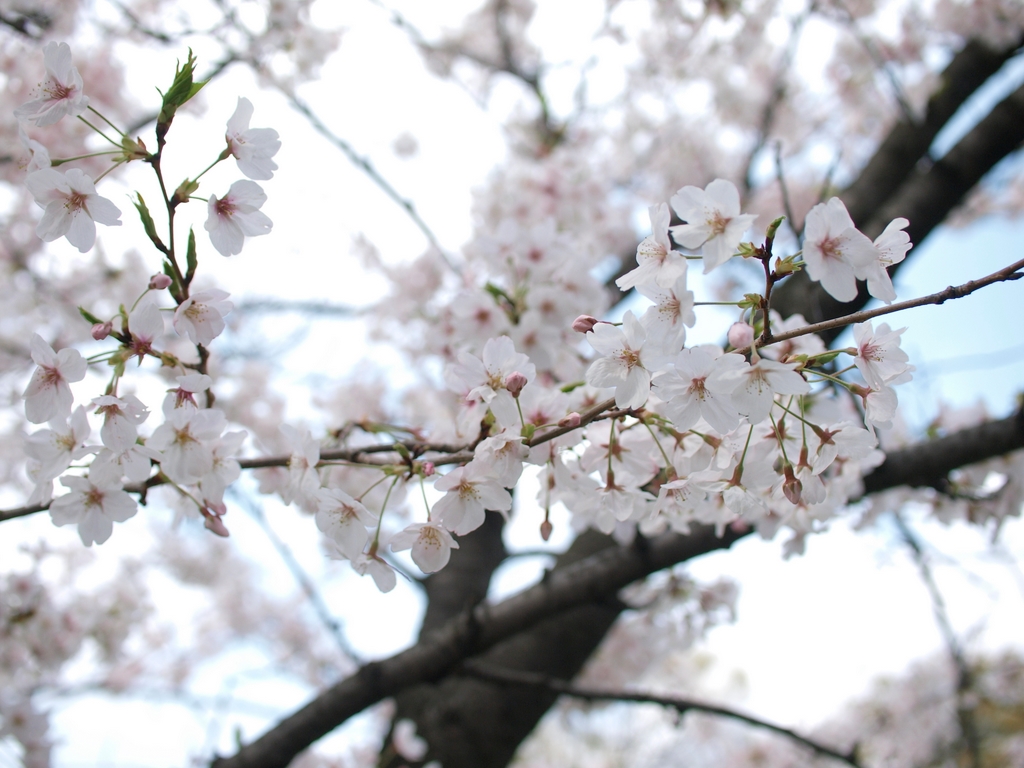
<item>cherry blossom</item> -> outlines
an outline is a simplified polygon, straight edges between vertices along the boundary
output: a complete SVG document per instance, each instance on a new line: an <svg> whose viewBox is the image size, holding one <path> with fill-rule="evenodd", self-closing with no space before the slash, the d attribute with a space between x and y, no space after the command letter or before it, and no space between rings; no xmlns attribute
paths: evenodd
<svg viewBox="0 0 1024 768"><path fill-rule="evenodd" d="M479 460L475 460L435 480L435 490L446 491L446 495L433 505L431 517L436 517L445 528L460 536L471 532L484 523L486 510L507 513L512 507L512 497L500 483L487 464Z"/></svg>
<svg viewBox="0 0 1024 768"><path fill-rule="evenodd" d="M236 255L241 252L245 237L264 235L270 232L272 225L271 219L259 210L268 198L259 185L250 180L240 180L233 183L224 197L210 196L208 206L208 216L205 227L216 250L224 256Z"/></svg>
<svg viewBox="0 0 1024 768"><path fill-rule="evenodd" d="M195 344L209 345L225 328L224 316L233 309L233 303L227 300L229 293L218 288L195 292L182 302L175 311L173 325L178 334L186 336Z"/></svg>
<svg viewBox="0 0 1024 768"><path fill-rule="evenodd" d="M703 190L693 186L682 187L671 199L671 206L686 224L671 227L673 238L683 247L692 249L703 248L703 261L705 274L724 263L735 254L744 234L757 218L755 214L741 214L739 194L734 184L722 179L715 179Z"/></svg>
<svg viewBox="0 0 1024 768"><path fill-rule="evenodd" d="M377 516L341 489L321 489L316 492L317 510L315 517L317 528L334 541L339 551L352 560L358 559L370 538L366 527L377 524Z"/></svg>
<svg viewBox="0 0 1024 768"><path fill-rule="evenodd" d="M621 408L638 408L646 402L650 391L651 375L645 366L643 349L647 334L631 310L624 314L622 328L606 323L597 324L587 335L587 339L593 348L602 355L591 364L586 375L587 384L597 387L615 387L616 405Z"/></svg>
<svg viewBox="0 0 1024 768"><path fill-rule="evenodd" d="M659 373L654 380L654 391L663 402L661 409L673 422L677 429L683 431L692 428L701 417L719 432L727 433L736 428L739 422L739 411L732 401L731 394L739 384L738 377L727 375L732 371L746 367L747 363L740 355L732 353L714 356L705 348L683 349L676 357L672 370Z"/></svg>
<svg viewBox="0 0 1024 768"><path fill-rule="evenodd" d="M140 364L146 355L154 354L153 345L164 333L165 325L163 314L151 296L146 294L128 316L128 331L131 336L130 348L134 355L138 355Z"/></svg>
<svg viewBox="0 0 1024 768"><path fill-rule="evenodd" d="M460 548L446 528L439 523L429 522L411 525L395 535L390 542L391 549L396 552L412 548L411 556L414 562L424 573L432 573L442 569L448 564L452 548Z"/></svg>
<svg viewBox="0 0 1024 768"><path fill-rule="evenodd" d="M650 284L666 287L670 287L676 284L679 278L685 276L687 265L684 257L673 249L668 233L671 217L668 205L663 203L648 208L653 234L644 239L637 248L636 257L639 266L616 280L616 285L624 291L642 284Z"/></svg>
<svg viewBox="0 0 1024 768"><path fill-rule="evenodd" d="M37 334L33 334L30 344L31 356L37 367L24 393L26 418L31 422L37 424L64 417L70 413L73 400L70 384L84 379L87 368L86 361L76 349L68 348L56 352Z"/></svg>
<svg viewBox="0 0 1024 768"><path fill-rule="evenodd" d="M281 146L278 131L268 128L248 128L254 109L252 102L240 96L234 113L227 123L226 139L228 146L227 152L236 158L239 170L249 179L258 180L270 180L278 166L271 158L277 153Z"/></svg>
<svg viewBox="0 0 1024 768"><path fill-rule="evenodd" d="M904 218L897 218L890 222L885 229L875 240L873 244L877 253L877 259L858 271L857 277L867 281L869 294L889 304L897 297L886 268L903 261L912 246L909 235L904 231L910 222Z"/></svg>
<svg viewBox="0 0 1024 768"><path fill-rule="evenodd" d="M26 453L39 463L38 477L47 480L52 480L64 472L72 462L89 454L95 449L85 447L85 441L89 438L91 431L84 406L79 406L71 415L70 419L56 419L50 422L50 428L36 432L26 438Z"/></svg>
<svg viewBox="0 0 1024 768"><path fill-rule="evenodd" d="M900 347L900 337L907 328L892 331L887 323L880 323L876 332L873 328L872 323L868 322L856 324L853 329L857 353L854 362L868 384L875 387L895 382L898 378L900 383L909 380L914 367L909 365L909 356Z"/></svg>
<svg viewBox="0 0 1024 768"><path fill-rule="evenodd" d="M223 412L216 409L208 409L193 411L189 409L177 409L165 414L166 421L157 428L147 442L148 447L160 452L161 470L172 480L180 484L189 484L197 482L213 468L212 444L223 434L226 422Z"/></svg>
<svg viewBox="0 0 1024 768"><path fill-rule="evenodd" d="M852 301L857 295L856 276L878 260L878 253L870 240L856 228L845 206L839 198L834 197L825 203L816 204L808 213L805 222L803 256L808 274L812 280L819 281L827 292L839 301L846 302Z"/></svg>
<svg viewBox="0 0 1024 768"><path fill-rule="evenodd" d="M213 381L211 377L205 374L194 373L176 377L178 388L169 389L162 408L165 415L176 408L188 408L194 410L198 408L195 397L196 394L207 391L212 385Z"/></svg>
<svg viewBox="0 0 1024 768"><path fill-rule="evenodd" d="M92 248L96 238L96 222L109 226L121 226L120 210L108 199L97 194L93 180L80 169L71 168L65 174L53 168L43 168L33 172L26 177L25 183L39 205L44 208L43 216L36 228L37 236L45 242L51 242L61 237L67 237L68 241L83 253Z"/></svg>
<svg viewBox="0 0 1024 768"><path fill-rule="evenodd" d="M51 503L49 511L54 524L58 526L77 524L79 535L84 545L103 544L112 534L114 522L124 522L136 514L137 502L122 489L119 478L97 467L87 478L71 476L61 477L61 483L70 489L70 493L58 497Z"/></svg>
<svg viewBox="0 0 1024 768"><path fill-rule="evenodd" d="M685 273L678 277L674 285L665 287L649 284L638 284L637 291L654 302L654 305L647 309L640 319L648 338L648 356L655 346L660 353L659 360L651 364L659 368L685 345L686 327L693 327L696 321L694 310L694 293L686 288L686 277Z"/></svg>
<svg viewBox="0 0 1024 768"><path fill-rule="evenodd" d="M393 568L377 555L361 554L356 559L345 558L331 541L328 553L332 559L349 559L353 570L362 575L369 574L380 592L389 593L396 585L396 576Z"/></svg>
<svg viewBox="0 0 1024 768"><path fill-rule="evenodd" d="M198 483L203 499L207 504L216 505L222 504L225 491L228 486L239 478L241 471L238 461L233 458L239 451L248 434L245 430L225 432L212 446L212 468L200 478Z"/></svg>
<svg viewBox="0 0 1024 768"><path fill-rule="evenodd" d="M77 69L72 63L71 50L67 43L59 43L50 41L43 49L46 77L39 87L40 97L24 104L15 110L15 116L21 120L34 121L37 126L42 127L54 124L67 115L78 115L88 107L90 101L83 93L83 81Z"/></svg>
<svg viewBox="0 0 1024 768"><path fill-rule="evenodd" d="M732 400L740 414L746 416L751 423L757 423L768 417L774 403L775 394L790 395L802 395L808 393L810 388L807 382L796 370L796 364L785 364L760 357L755 364L734 369L723 374L724 379L737 381L738 385L732 392Z"/></svg>
<svg viewBox="0 0 1024 768"><path fill-rule="evenodd" d="M115 451L125 450L137 441L137 425L145 421L149 413L148 409L137 396L128 394L121 398L109 395L94 398L92 403L104 417L104 423L101 429L101 436L104 446Z"/></svg>
<svg viewBox="0 0 1024 768"><path fill-rule="evenodd" d="M464 387L468 388L467 400L481 400L486 403L502 426L513 426L519 422L518 410L506 383L509 375L516 372L526 377L528 382L536 377L536 368L525 354L516 352L513 340L506 335L486 341L481 359L465 351L458 356L458 363L450 364L445 371L446 382L452 389L459 391Z"/></svg>

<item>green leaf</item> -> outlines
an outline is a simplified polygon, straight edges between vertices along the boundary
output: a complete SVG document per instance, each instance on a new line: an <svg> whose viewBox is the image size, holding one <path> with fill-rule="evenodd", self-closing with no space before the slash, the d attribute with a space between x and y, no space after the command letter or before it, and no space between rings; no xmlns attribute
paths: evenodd
<svg viewBox="0 0 1024 768"><path fill-rule="evenodd" d="M79 305L78 310L83 317L86 321L93 325L102 323L102 321L94 315L89 312L85 309Z"/></svg>
<svg viewBox="0 0 1024 768"><path fill-rule="evenodd" d="M190 228L187 250L187 266L186 283L190 283L196 269L197 265L196 243L195 239L194 230Z"/></svg>
<svg viewBox="0 0 1024 768"><path fill-rule="evenodd" d="M163 102L158 116L157 127L158 140L162 141L168 130L178 108L186 103L197 94L208 81L194 82L193 77L196 59L189 48L188 57L184 65L177 65L174 81L169 89L163 96Z"/></svg>
<svg viewBox="0 0 1024 768"><path fill-rule="evenodd" d="M166 248L157 234L154 221L141 194L137 193L137 201L133 201L135 206L138 211L146 233L150 239L162 252L166 252Z"/></svg>
<svg viewBox="0 0 1024 768"><path fill-rule="evenodd" d="M786 216L781 216L770 223L766 232L766 237L769 241L774 239L781 224L785 220Z"/></svg>

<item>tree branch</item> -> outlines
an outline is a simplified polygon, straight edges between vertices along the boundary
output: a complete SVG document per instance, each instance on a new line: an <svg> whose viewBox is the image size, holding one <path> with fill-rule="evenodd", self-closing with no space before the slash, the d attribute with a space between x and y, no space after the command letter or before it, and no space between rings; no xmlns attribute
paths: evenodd
<svg viewBox="0 0 1024 768"><path fill-rule="evenodd" d="M542 620L565 615L571 610L612 600L623 586L656 571L713 551L727 548L748 533L727 530L724 537L716 538L713 527L699 526L688 536L669 533L628 546L611 546L570 565L551 571L539 584L495 606L480 605L427 636L415 646L384 661L368 664L318 697L231 757L214 760L213 768L259 768L284 765L299 752L361 710L412 685L438 680L450 674L459 664L502 641L526 634ZM1024 415L1020 414L889 454L885 462L864 480L866 494L904 485L934 485L939 477L956 468L1024 447ZM558 650L546 647L546 654Z"/></svg>
<svg viewBox="0 0 1024 768"><path fill-rule="evenodd" d="M533 673L492 667L477 663L471 660L462 665L457 673L492 682L546 689L555 693L594 702L618 702L651 703L674 709L681 716L690 711L702 712L736 720L775 732L809 748L819 755L830 757L857 768L862 768L853 751L845 754L799 734L792 730L728 708L701 702L687 698L658 695L633 691L606 691L574 685L567 681Z"/></svg>

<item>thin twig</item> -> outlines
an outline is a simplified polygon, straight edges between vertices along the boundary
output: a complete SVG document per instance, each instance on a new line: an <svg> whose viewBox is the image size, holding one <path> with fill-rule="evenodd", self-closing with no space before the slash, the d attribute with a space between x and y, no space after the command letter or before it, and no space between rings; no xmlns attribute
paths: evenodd
<svg viewBox="0 0 1024 768"><path fill-rule="evenodd" d="M872 318L916 307L943 303L947 301L964 297L993 283L1016 280L1024 277L1024 260L1020 260L998 271L980 279L969 281L959 286L950 286L943 290L933 294L870 310L866 310L837 318L813 324L772 336L767 343L772 344L810 334L863 322ZM751 351L749 346L735 351L740 354L747 354Z"/></svg>
<svg viewBox="0 0 1024 768"><path fill-rule="evenodd" d="M981 768L982 760L980 740L974 714L974 708L970 703L973 681L973 675L953 627L942 595L935 580L922 546L917 537L897 511L892 513L902 539L910 550L931 599L934 614L957 674L956 694L957 704L957 714L962 736L971 760L971 768Z"/></svg>
<svg viewBox="0 0 1024 768"><path fill-rule="evenodd" d="M696 711L737 720L758 727L773 731L811 749L818 754L838 760L856 768L862 768L856 758L855 749L845 754L799 734L792 730L731 709L686 698L651 694L633 691L608 691L578 686L567 681L537 673L490 666L470 659L459 668L463 674L487 681L547 689L553 692L589 701L651 703L674 709L680 715L684 715L689 711Z"/></svg>
<svg viewBox="0 0 1024 768"><path fill-rule="evenodd" d="M361 170L395 203L405 212L425 237L430 245L440 256L455 274L461 274L461 269L443 247L432 230L419 214L413 202L400 194L380 173L368 158L359 154L351 144L331 130L311 108L293 92L282 84L270 79L273 84L295 110L305 117L311 126L345 155L351 163Z"/></svg>
<svg viewBox="0 0 1024 768"><path fill-rule="evenodd" d="M341 622L333 616L315 584L285 542L280 538L269 524L262 506L247 494L232 486L228 490L237 503L241 504L257 522L282 558L308 599L318 617L329 633L344 656L358 664L363 661L350 645L344 636Z"/></svg>

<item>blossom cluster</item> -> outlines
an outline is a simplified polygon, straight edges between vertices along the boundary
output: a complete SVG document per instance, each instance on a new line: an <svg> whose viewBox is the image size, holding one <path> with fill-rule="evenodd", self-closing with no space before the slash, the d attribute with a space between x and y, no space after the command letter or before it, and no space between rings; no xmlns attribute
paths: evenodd
<svg viewBox="0 0 1024 768"><path fill-rule="evenodd" d="M242 430L230 431L224 412L210 407L212 378L205 373L205 348L226 329L225 317L233 308L226 291L190 289L197 262L192 238L186 264L160 236L141 194L136 202L146 233L163 255L165 272L156 274L128 310L124 308L106 321L83 310L95 341L117 341L116 348L86 360L76 348L54 349L36 333L28 343L36 368L24 392L26 418L32 423L49 425L27 437L27 471L35 487L29 503L47 505L55 525L76 525L83 544L103 543L112 535L113 525L136 515L138 503L126 488L137 489L152 481L172 484L212 531L226 537L224 492L241 473L236 456L247 434ZM28 138L26 127L52 125L63 118L96 111L90 104L66 43L51 42L44 47L45 76L34 99L17 109L22 140L32 152L25 184L44 211L35 232L45 242L64 237L84 253L96 242L96 223L119 226L121 213L112 201L97 194L95 180L78 167L61 172L44 146ZM206 225L213 247L225 256L240 253L245 237L269 233L272 223L259 209L267 197L252 179L269 180L278 166L271 160L281 146L276 130L249 127L253 105L241 97L224 133L225 148L215 163L234 157L241 172L249 178L235 182L224 197L209 196ZM139 433L151 410L123 381L128 361L152 359L177 370L177 386L169 390L161 409L163 420L148 436ZM175 110L197 91L190 78L194 61L191 56L165 97L157 128L159 143L164 141ZM108 363L113 374L100 395L76 407L71 385L84 380L90 361ZM122 142L108 153L116 165L143 158L156 168L160 158L147 152L144 143L121 132ZM173 353L166 339L166 296L174 300L172 327L179 337L196 346L198 363ZM171 199L160 182L171 228L173 208L193 197L200 175L181 184ZM53 499L57 479L69 491ZM93 444L94 421L98 420L99 443ZM165 241L175 243L173 228Z"/></svg>
<svg viewBox="0 0 1024 768"><path fill-rule="evenodd" d="M288 502L303 494L334 557L347 559L387 590L395 582L381 547L411 551L413 562L428 574L446 566L459 538L482 526L487 509L507 516L512 508L512 493L528 464L540 469L540 507L561 503L572 513L573 525L629 538L638 529L648 535L670 528L684 533L694 524L753 527L767 537L785 526L792 534L788 550L799 551L807 534L820 528L859 490L860 476L882 460L875 429L890 427L897 404L893 385L909 380L913 370L899 344L900 331L865 323L855 326L856 348L845 349L864 382L847 379L816 335L800 336L784 344L757 346L754 324L783 332L805 326L804 319L748 308L750 322L739 322L730 334L733 350L713 345L686 346L686 331L695 324L697 304L687 283L688 261L699 258L708 273L734 257L756 253L743 239L756 217L741 213L737 190L729 181L715 180L705 189L683 187L670 203L684 223L670 228L669 204L650 207L652 233L637 246L635 267L616 281L622 290L634 289L651 303L643 313L625 312L620 323L603 322L587 314L562 324L575 335L583 333L596 354L588 363L552 364L566 347L561 334L532 341L527 354L517 342L525 315L545 296L549 283L564 279L548 266L547 254L559 237L556 229L534 227L525 246L503 246L504 263L512 268L509 282L485 289L463 321L452 325L449 343L462 339L445 370L445 383L462 401L452 416L458 427L446 436L467 439L473 457L443 475L414 461L404 479L434 477L433 488L442 495L428 507L426 519L387 533L383 509L370 511L350 477L347 491L335 487L320 461L319 444L306 431L291 462L292 479L281 497ZM834 288L833 273L869 277L869 289L885 283L876 273L903 254L910 243L891 243L907 222L899 220L874 244L850 225L810 226L843 205L835 199L809 212L803 260L790 256L791 269L808 266L812 247L829 254L823 275ZM873 267L862 252L851 268L849 241L870 249ZM484 327L509 331L479 341ZM450 300L457 313L466 295L464 289ZM540 533L551 533L546 514Z"/></svg>

